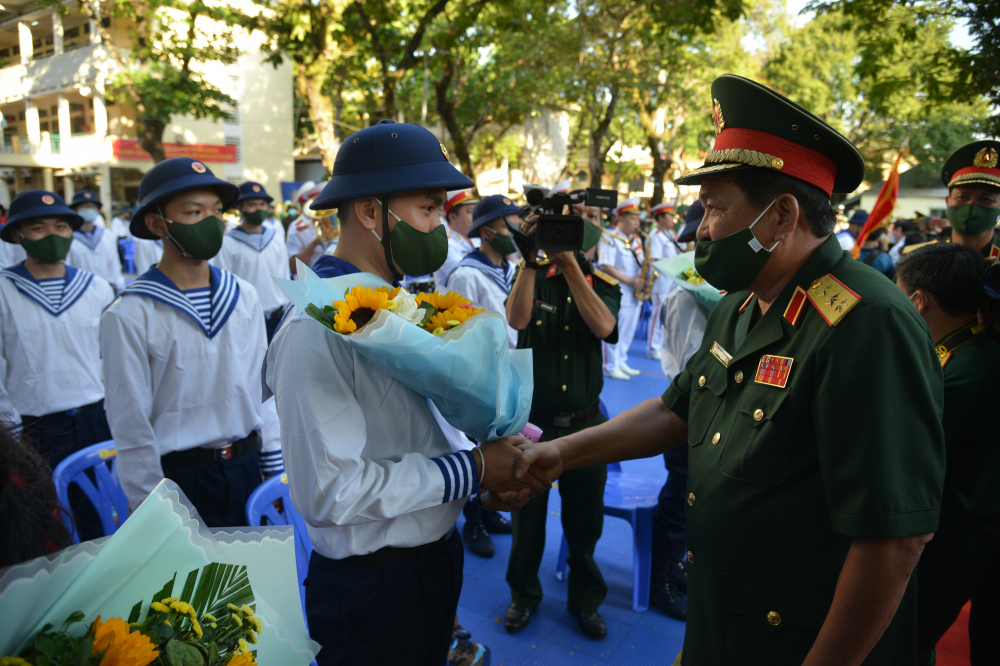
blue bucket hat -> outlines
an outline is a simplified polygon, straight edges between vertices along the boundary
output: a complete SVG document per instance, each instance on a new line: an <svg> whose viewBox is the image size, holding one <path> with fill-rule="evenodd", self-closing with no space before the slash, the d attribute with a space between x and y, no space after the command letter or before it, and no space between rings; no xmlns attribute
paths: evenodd
<svg viewBox="0 0 1000 666"><path fill-rule="evenodd" d="M477 203L473 211L473 221L469 233L471 234L479 228L506 215L520 214L520 208L516 205L507 197L498 194L484 197Z"/></svg>
<svg viewBox="0 0 1000 666"><path fill-rule="evenodd" d="M270 203L274 199L269 195L261 184L252 181L248 181L239 185L239 196L233 203L234 206L244 201L251 200L262 199Z"/></svg>
<svg viewBox="0 0 1000 666"><path fill-rule="evenodd" d="M337 208L345 202L361 198L430 189L454 190L474 187L474 183L450 164L446 149L431 132L419 126L385 119L373 126L360 130L344 140L337 155L330 180L311 205L312 209L325 210Z"/></svg>
<svg viewBox="0 0 1000 666"><path fill-rule="evenodd" d="M83 218L66 205L62 197L52 192L41 190L28 190L20 193L14 198L10 205L7 221L0 230L0 239L9 243L14 243L13 233L19 223L43 217L65 217L76 231L83 223Z"/></svg>
<svg viewBox="0 0 1000 666"><path fill-rule="evenodd" d="M678 234L677 239L678 242L690 242L695 240L695 235L704 215L704 207L700 200L696 200L685 212L685 224Z"/></svg>
<svg viewBox="0 0 1000 666"><path fill-rule="evenodd" d="M75 192L73 199L69 206L74 209L77 205L86 203L95 204L100 210L102 207L102 203L97 195L90 190L85 189Z"/></svg>
<svg viewBox="0 0 1000 666"><path fill-rule="evenodd" d="M157 237L149 231L145 223L145 213L155 212L156 204L180 192L198 188L208 188L215 189L222 200L224 210L228 210L240 194L237 186L214 176L211 170L200 161L185 157L178 157L165 160L157 164L144 175L139 185L139 203L130 220L130 231L135 237L154 241Z"/></svg>
<svg viewBox="0 0 1000 666"><path fill-rule="evenodd" d="M848 224L850 225L855 224L863 226L869 217L868 213L862 210L856 210L849 219Z"/></svg>

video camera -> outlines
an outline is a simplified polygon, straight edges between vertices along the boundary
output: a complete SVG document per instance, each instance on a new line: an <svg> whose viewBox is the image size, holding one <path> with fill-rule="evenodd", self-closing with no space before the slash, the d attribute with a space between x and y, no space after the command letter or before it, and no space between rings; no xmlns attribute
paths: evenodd
<svg viewBox="0 0 1000 666"><path fill-rule="evenodd" d="M579 215L563 214L565 207L574 205L583 205L604 208L614 208L617 204L618 191L593 188L565 193L556 193L546 197L542 189L530 189L525 192L528 205L522 208L521 215L522 219L531 213L539 214L536 226L534 245L539 249L547 253L564 252L577 252L582 250L585 224L590 224ZM533 243L520 229L508 223L509 231L520 247L530 247Z"/></svg>

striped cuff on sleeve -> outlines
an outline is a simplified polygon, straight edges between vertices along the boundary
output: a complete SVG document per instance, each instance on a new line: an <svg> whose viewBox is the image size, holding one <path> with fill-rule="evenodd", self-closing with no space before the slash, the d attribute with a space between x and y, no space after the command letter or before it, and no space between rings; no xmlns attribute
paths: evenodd
<svg viewBox="0 0 1000 666"><path fill-rule="evenodd" d="M438 467L444 477L444 491L443 504L462 498L468 497L478 491L478 467L473 453L467 449L444 457L431 459Z"/></svg>
<svg viewBox="0 0 1000 666"><path fill-rule="evenodd" d="M262 451L259 455L259 462L262 475L266 477L273 476L284 472L282 453L280 449L272 451Z"/></svg>

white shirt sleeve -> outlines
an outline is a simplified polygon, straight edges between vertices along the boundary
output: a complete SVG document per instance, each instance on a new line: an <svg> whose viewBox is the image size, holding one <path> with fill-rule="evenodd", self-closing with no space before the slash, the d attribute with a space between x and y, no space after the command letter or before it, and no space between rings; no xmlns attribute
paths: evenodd
<svg viewBox="0 0 1000 666"><path fill-rule="evenodd" d="M260 457L260 464L262 475L271 477L284 471L281 447L280 427L274 398L271 397L259 403L258 412L262 422L261 433L262 447ZM262 307L256 290L247 282L241 281L240 285L241 289L240 298L253 299L253 308L257 315L256 323L252 327L249 348L255 350L254 354L247 367L247 384L253 396L262 396L261 371L265 361L267 351L266 328L264 323Z"/></svg>
<svg viewBox="0 0 1000 666"><path fill-rule="evenodd" d="M114 290L115 294L121 293L125 289L125 284L121 262L118 252L118 242L117 237L113 236L110 231L105 231L103 235L108 237L107 245L108 249L105 256L106 264L106 271L104 275L108 276L108 280Z"/></svg>
<svg viewBox="0 0 1000 666"><path fill-rule="evenodd" d="M101 319L100 341L102 360L103 381L106 389L105 405L108 421L118 452L118 475L132 509L137 508L163 477L158 444L151 420L152 412L152 380L145 331L140 323L112 308L104 313Z"/></svg>
<svg viewBox="0 0 1000 666"><path fill-rule="evenodd" d="M448 291L456 291L466 296L475 303L482 305L483 301L482 294L480 293L479 284L471 274L478 269L471 269L463 267L460 271L456 268L451 273L448 279L446 287Z"/></svg>
<svg viewBox="0 0 1000 666"><path fill-rule="evenodd" d="M609 245L602 239L598 244L598 250L597 254L599 266L609 266L616 267L617 253L618 247L616 241Z"/></svg>
<svg viewBox="0 0 1000 666"><path fill-rule="evenodd" d="M701 346L703 341L708 315L707 309L703 306L688 292L681 288L676 288L665 298L663 309L664 327L661 366L666 376L672 379L683 370L690 359Z"/></svg>
<svg viewBox="0 0 1000 666"><path fill-rule="evenodd" d="M294 321L281 335L294 337L272 343L266 374L267 384L274 393L281 420L283 450L293 502L309 526L322 527L354 525L387 520L471 495L475 483L449 483L446 479L476 479L477 466L472 453L464 450L441 458L430 458L414 451L378 460L364 456L368 435L365 415L355 395L355 384L369 381L365 375L355 376L356 356L348 344L315 329L319 323ZM392 419L400 417L387 402L385 415L376 418ZM407 424L399 423L401 438L408 434ZM454 473L445 477L447 468Z"/></svg>

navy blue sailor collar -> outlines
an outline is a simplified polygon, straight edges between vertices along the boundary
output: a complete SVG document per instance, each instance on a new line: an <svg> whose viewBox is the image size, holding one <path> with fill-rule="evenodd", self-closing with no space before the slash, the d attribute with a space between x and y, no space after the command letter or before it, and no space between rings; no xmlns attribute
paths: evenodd
<svg viewBox="0 0 1000 666"><path fill-rule="evenodd" d="M239 227L234 228L228 232L228 235L237 240L246 244L258 252L262 252L274 238L276 233L275 229L264 225L261 233L250 233Z"/></svg>
<svg viewBox="0 0 1000 666"><path fill-rule="evenodd" d="M23 262L9 268L3 269L0 273L11 280L19 292L40 305L46 312L57 317L74 305L85 292L92 282L93 274L76 268L67 264L64 266L66 270L61 297L58 303L51 302L40 284L25 267Z"/></svg>
<svg viewBox="0 0 1000 666"><path fill-rule="evenodd" d="M514 266L504 257L502 266L496 266L479 248L464 256L459 266L469 266L477 269L481 271L485 274L502 289L508 294L511 290L514 272Z"/></svg>
<svg viewBox="0 0 1000 666"><path fill-rule="evenodd" d="M86 233L78 229L73 232L75 241L81 242L88 247L92 251L96 250L99 245L105 229L102 227L95 225L91 233Z"/></svg>
<svg viewBox="0 0 1000 666"><path fill-rule="evenodd" d="M155 266L134 281L122 291L122 296L129 295L143 296L160 302L173 308L190 317L210 340L221 330L236 307L240 292L236 278L229 272L210 265L210 280L211 326L206 328L196 309L187 296L164 274Z"/></svg>

